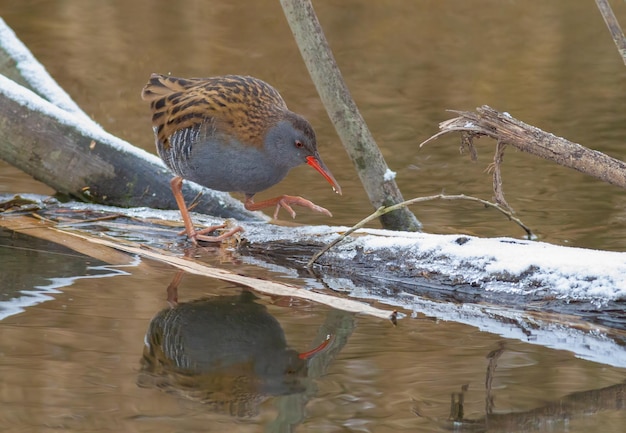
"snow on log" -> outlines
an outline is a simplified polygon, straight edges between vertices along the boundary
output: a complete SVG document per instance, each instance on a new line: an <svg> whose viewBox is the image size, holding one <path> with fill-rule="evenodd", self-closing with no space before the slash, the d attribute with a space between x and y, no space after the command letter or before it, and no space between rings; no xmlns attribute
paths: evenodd
<svg viewBox="0 0 626 433"><path fill-rule="evenodd" d="M71 98L56 82L47 72L43 66L39 63L28 49L0 17L0 73L20 85L29 89L44 99L79 118L85 122L97 125Z"/></svg>
<svg viewBox="0 0 626 433"><path fill-rule="evenodd" d="M626 367L626 320L621 313L626 292L626 254L550 245L545 243L506 238L483 239L464 235L441 235L368 229L361 229L321 256L313 269L306 269L305 265L315 251L335 239L346 227L313 226L285 227L260 222L242 222L246 231L241 234L241 242L232 252L237 258L233 272L246 274L240 264L265 268L276 278L310 291L388 306L405 314L462 323L505 337L573 352L579 357L614 366ZM88 204L58 203L35 196L25 196L20 202L31 200L48 224L27 223L24 234L33 233L33 227L48 227L53 230L77 233L97 243L105 232L109 246L151 259L160 260L152 251L161 250L176 255L189 246L188 240L176 234L181 226L179 212L141 208L125 209ZM195 221L206 226L213 225L222 221L203 215L193 215ZM10 227L11 212L5 212L0 220L0 225ZM194 258L179 259L192 267ZM340 309L346 308L338 303L331 305ZM301 296L297 290L289 296ZM127 247L133 238L132 250Z"/></svg>

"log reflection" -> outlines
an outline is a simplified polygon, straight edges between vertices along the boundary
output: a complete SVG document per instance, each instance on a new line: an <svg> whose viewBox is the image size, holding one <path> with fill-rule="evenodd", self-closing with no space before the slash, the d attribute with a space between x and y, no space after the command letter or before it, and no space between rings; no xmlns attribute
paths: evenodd
<svg viewBox="0 0 626 433"><path fill-rule="evenodd" d="M532 431L554 431L555 425L585 416L601 416L601 412L625 409L626 383L621 383L607 387L573 393L551 402L543 406L526 412L502 414L490 414L484 419L486 431L491 432Z"/></svg>
<svg viewBox="0 0 626 433"><path fill-rule="evenodd" d="M603 388L577 392L573 393L529 411L509 413L494 413L494 397L492 387L492 383L497 367L497 361L507 348L502 343L498 348L492 351L487 356L488 362L485 385L486 389L486 412L485 417L478 419L468 419L464 417L464 394L468 389L467 385L463 385L460 393L451 393L451 410L448 420L454 424L455 431L464 431L497 433L502 432L529 432L554 431L556 425L563 424L573 419L594 415L599 416L602 412L626 410L626 381Z"/></svg>

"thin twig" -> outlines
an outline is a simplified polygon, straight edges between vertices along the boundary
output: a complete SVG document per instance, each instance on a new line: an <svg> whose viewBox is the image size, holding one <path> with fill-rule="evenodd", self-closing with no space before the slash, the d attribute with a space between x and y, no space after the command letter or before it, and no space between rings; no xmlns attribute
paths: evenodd
<svg viewBox="0 0 626 433"><path fill-rule="evenodd" d="M495 208L526 231L528 238L531 239L533 235L531 230L519 219L513 216L513 214L499 205L482 199L462 194L456 195L451 195L439 194L437 195L415 198L387 207L380 207L373 213L359 222L355 225L343 233L337 238L327 245L310 259L306 266L309 268L325 253L355 231L361 228L371 221L387 213L402 207L409 206L416 203L439 199L444 200L468 200L478 202L486 206Z"/></svg>
<svg viewBox="0 0 626 433"><path fill-rule="evenodd" d="M511 211L512 209L504 198L504 194L502 184L501 164L502 164L504 155L504 151L506 147L506 143L500 140L498 140L495 151L493 164L494 164L493 178L493 182L494 198L495 202L501 206Z"/></svg>

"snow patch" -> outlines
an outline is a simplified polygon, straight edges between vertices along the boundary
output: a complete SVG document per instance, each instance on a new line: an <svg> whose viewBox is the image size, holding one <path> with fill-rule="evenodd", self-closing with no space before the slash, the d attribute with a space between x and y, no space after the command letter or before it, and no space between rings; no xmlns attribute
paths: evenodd
<svg viewBox="0 0 626 433"><path fill-rule="evenodd" d="M114 136L106 132L95 123L89 119L87 120L73 113L66 111L41 97L30 90L9 79L0 74L0 93L13 101L45 116L50 117L62 124L75 128L81 134L91 138L97 142L105 143L119 151L129 154L133 154L156 165L161 166L163 170L167 170L160 158L134 146L129 143Z"/></svg>
<svg viewBox="0 0 626 433"><path fill-rule="evenodd" d="M29 50L16 36L10 27L0 18L0 45L16 63L16 67L31 87L39 94L43 96L53 104L86 122L93 123L94 127L101 128L88 116L79 107L71 98L55 81L48 73L41 63L39 63Z"/></svg>
<svg viewBox="0 0 626 433"><path fill-rule="evenodd" d="M445 275L453 275L457 281L473 284L480 283L486 290L514 293L529 293L541 290L546 290L558 297L567 300L588 300L597 302L626 299L626 253L557 246L535 241L520 240L509 238L478 238L470 236L448 235L436 235L421 233L399 233L368 229L360 231L374 235L357 238L350 246L351 250L359 245L365 252L384 249L403 256L403 260L430 271ZM383 231L386 236L379 236ZM349 255L348 251L340 252Z"/></svg>
<svg viewBox="0 0 626 433"><path fill-rule="evenodd" d="M388 168L384 174L383 179L386 183L387 182L394 180L396 177L396 172L393 171Z"/></svg>

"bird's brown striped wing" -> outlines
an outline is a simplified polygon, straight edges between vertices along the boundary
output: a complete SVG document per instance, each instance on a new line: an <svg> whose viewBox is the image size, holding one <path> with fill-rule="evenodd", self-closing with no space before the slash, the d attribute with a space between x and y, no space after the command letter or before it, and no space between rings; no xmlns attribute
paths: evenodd
<svg viewBox="0 0 626 433"><path fill-rule="evenodd" d="M261 147L267 130L278 121L280 117L287 109L285 102L277 91L270 85L256 78L232 75L218 77L185 79L156 74L152 74L142 93L142 98L150 104L153 114L152 120L158 144L167 150L172 145L170 141L175 134L194 136L190 131L197 131L205 125L210 125L206 130L229 135L245 144Z"/></svg>

